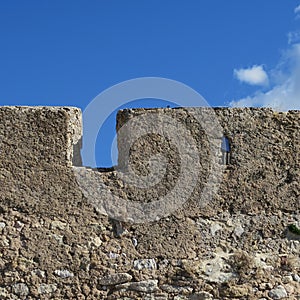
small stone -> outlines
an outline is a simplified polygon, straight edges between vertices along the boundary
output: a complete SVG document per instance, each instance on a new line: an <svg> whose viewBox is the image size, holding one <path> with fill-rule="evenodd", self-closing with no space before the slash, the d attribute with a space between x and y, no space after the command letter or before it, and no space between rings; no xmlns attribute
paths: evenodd
<svg viewBox="0 0 300 300"><path fill-rule="evenodd" d="M102 243L102 239L101 241L100 237L96 237L91 240L91 244L98 248L99 247L100 247Z"/></svg>
<svg viewBox="0 0 300 300"><path fill-rule="evenodd" d="M129 285L128 289L135 291L149 293L155 292L158 290L157 283L158 285L158 280L145 280L147 281L134 282Z"/></svg>
<svg viewBox="0 0 300 300"><path fill-rule="evenodd" d="M55 269L54 274L62 278L65 278L74 277L74 274L71 272L65 269L61 270L56 270Z"/></svg>
<svg viewBox="0 0 300 300"><path fill-rule="evenodd" d="M132 242L135 248L138 244L138 242L136 238L134 238L133 237Z"/></svg>
<svg viewBox="0 0 300 300"><path fill-rule="evenodd" d="M268 295L273 299L282 299L287 297L288 296L286 291L284 287L281 285L278 286L270 291L269 291Z"/></svg>
<svg viewBox="0 0 300 300"><path fill-rule="evenodd" d="M175 300L187 300L189 299L185 296L181 295L177 295L172 299Z"/></svg>
<svg viewBox="0 0 300 300"><path fill-rule="evenodd" d="M27 296L29 294L29 290L27 285L23 283L17 283L13 285L12 288L13 293L19 296Z"/></svg>
<svg viewBox="0 0 300 300"><path fill-rule="evenodd" d="M293 274L293 278L295 280L293 281L300 282L300 276L296 274Z"/></svg>
<svg viewBox="0 0 300 300"><path fill-rule="evenodd" d="M129 281L132 280L132 276L130 274L126 273L116 273L118 274L114 274L108 275L99 279L98 283L101 285L115 285L124 283Z"/></svg>
<svg viewBox="0 0 300 300"><path fill-rule="evenodd" d="M5 228L6 227L6 223L2 222L0 222L0 228L1 230Z"/></svg>
<svg viewBox="0 0 300 300"><path fill-rule="evenodd" d="M52 221L51 224L51 229L55 229L64 230L67 228L67 223L66 223L56 220L57 221Z"/></svg>
<svg viewBox="0 0 300 300"><path fill-rule="evenodd" d="M243 227L239 224L235 227L233 234L234 233L235 236L237 237L241 237L241 236L244 232L244 231Z"/></svg>
<svg viewBox="0 0 300 300"><path fill-rule="evenodd" d="M61 245L65 244L64 243L63 241L64 237L63 235L51 234L52 237Z"/></svg>
<svg viewBox="0 0 300 300"><path fill-rule="evenodd" d="M155 259L137 259L139 260L135 260L133 264L134 269L139 270L146 269L153 270L157 269L157 265Z"/></svg>
<svg viewBox="0 0 300 300"><path fill-rule="evenodd" d="M57 285L55 284L40 284L38 287L38 293L41 294L49 294L55 292L57 289Z"/></svg>
<svg viewBox="0 0 300 300"><path fill-rule="evenodd" d="M282 279L282 283L288 283L293 281L293 277L290 275L286 276L285 275Z"/></svg>
<svg viewBox="0 0 300 300"><path fill-rule="evenodd" d="M217 223L213 223L210 228L210 233L211 231L212 236L215 236L215 233L223 228L222 227L222 226Z"/></svg>
<svg viewBox="0 0 300 300"><path fill-rule="evenodd" d="M115 259L119 257L119 254L113 252L109 252L108 257L111 259Z"/></svg>
<svg viewBox="0 0 300 300"><path fill-rule="evenodd" d="M45 271L43 271L39 269L36 269L30 272L32 273L30 274L35 275L39 277L44 278L45 278Z"/></svg>
<svg viewBox="0 0 300 300"><path fill-rule="evenodd" d="M18 231L22 231L22 230L25 225L25 224L19 221L16 221L15 223L15 227L17 230Z"/></svg>
<svg viewBox="0 0 300 300"><path fill-rule="evenodd" d="M200 291L202 292L195 293L191 295L189 299L192 300L212 300L214 296L209 293L205 291Z"/></svg>
<svg viewBox="0 0 300 300"><path fill-rule="evenodd" d="M112 220L113 227L114 233L116 237L121 237L126 231L123 227L123 226L122 222L121 222L117 220Z"/></svg>

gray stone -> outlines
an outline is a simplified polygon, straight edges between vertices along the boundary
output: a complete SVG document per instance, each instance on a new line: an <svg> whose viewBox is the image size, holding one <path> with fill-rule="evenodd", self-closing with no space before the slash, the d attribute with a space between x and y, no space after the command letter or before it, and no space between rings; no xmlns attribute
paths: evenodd
<svg viewBox="0 0 300 300"><path fill-rule="evenodd" d="M135 248L136 246L137 248L138 242L136 238L132 238L132 242Z"/></svg>
<svg viewBox="0 0 300 300"><path fill-rule="evenodd" d="M0 230L5 228L6 224L7 223L1 222L0 223Z"/></svg>
<svg viewBox="0 0 300 300"><path fill-rule="evenodd" d="M131 284L130 282L127 282L122 284L116 285L115 284L114 289L120 291L124 291L128 290Z"/></svg>
<svg viewBox="0 0 300 300"><path fill-rule="evenodd" d="M293 277L294 281L299 282L300 282L300 276L297 274L293 274Z"/></svg>
<svg viewBox="0 0 300 300"><path fill-rule="evenodd" d="M120 255L118 253L110 252L109 251L108 256L110 259L117 259Z"/></svg>
<svg viewBox="0 0 300 300"><path fill-rule="evenodd" d="M44 278L45 278L46 274L45 276L45 271L44 271L40 269L36 269L30 272L32 273L30 274L35 275L39 277Z"/></svg>
<svg viewBox="0 0 300 300"><path fill-rule="evenodd" d="M41 294L49 294L55 292L57 289L57 285L55 284L40 284L38 287L38 293Z"/></svg>
<svg viewBox="0 0 300 300"><path fill-rule="evenodd" d="M211 223L210 231L213 237L214 235L215 237L216 232L222 229L222 226L221 225L217 223L213 223L212 225Z"/></svg>
<svg viewBox="0 0 300 300"><path fill-rule="evenodd" d="M244 232L244 230L242 226L240 225L242 224L238 224L235 228L234 231L234 235L237 237L241 237L241 236Z"/></svg>
<svg viewBox="0 0 300 300"><path fill-rule="evenodd" d="M24 283L17 283L13 285L12 288L13 293L19 296L27 296L29 294L29 290L28 286Z"/></svg>
<svg viewBox="0 0 300 300"><path fill-rule="evenodd" d="M61 270L56 270L55 269L54 274L62 278L65 278L74 277L74 274L71 272L65 269Z"/></svg>
<svg viewBox="0 0 300 300"><path fill-rule="evenodd" d="M25 225L25 224L20 221L16 221L14 225L14 226L18 231L22 231L22 230Z"/></svg>
<svg viewBox="0 0 300 300"><path fill-rule="evenodd" d="M155 292L158 290L157 283L158 285L158 280L145 280L147 281L134 282L129 285L128 289L131 290L141 292L150 293Z"/></svg>
<svg viewBox="0 0 300 300"><path fill-rule="evenodd" d="M137 259L139 260L135 260L133 264L134 268L134 269L139 270L146 269L150 269L154 270L157 269L157 265L155 259Z"/></svg>
<svg viewBox="0 0 300 300"><path fill-rule="evenodd" d="M108 275L99 279L98 283L101 285L115 285L124 283L129 281L132 280L132 276L130 274L126 273L116 273L118 274L114 274Z"/></svg>
<svg viewBox="0 0 300 300"><path fill-rule="evenodd" d="M282 285L280 285L278 286L270 291L269 291L268 295L273 299L282 299L288 297L288 295L285 289Z"/></svg>

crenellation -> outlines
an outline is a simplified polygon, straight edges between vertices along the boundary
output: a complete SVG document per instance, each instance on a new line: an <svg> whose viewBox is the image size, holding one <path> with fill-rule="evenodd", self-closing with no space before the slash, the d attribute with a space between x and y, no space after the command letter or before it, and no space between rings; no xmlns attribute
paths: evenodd
<svg viewBox="0 0 300 300"><path fill-rule="evenodd" d="M298 299L300 295L300 245L298 232L300 228L300 111L276 112L268 108L192 108L128 109L117 112L119 164L111 169L82 167L80 154L82 131L81 111L77 108L61 107L0 107L0 299L235 299L275 299L280 293L287 299ZM230 147L222 145L222 138L227 136ZM123 129L128 120L131 127ZM228 160L223 157L229 152ZM130 177L133 170L136 177ZM183 165L193 168L184 169Z"/></svg>

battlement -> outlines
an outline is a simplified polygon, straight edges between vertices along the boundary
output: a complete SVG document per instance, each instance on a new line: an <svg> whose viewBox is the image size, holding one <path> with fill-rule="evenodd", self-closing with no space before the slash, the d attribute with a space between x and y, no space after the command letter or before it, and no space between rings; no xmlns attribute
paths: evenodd
<svg viewBox="0 0 300 300"><path fill-rule="evenodd" d="M120 111L117 116L118 152L118 166L104 172L81 165L82 118L80 109L68 107L0 107L0 235L0 299L126 299L250 299L271 298L279 291L289 298L300 297L300 260L300 237L297 231L300 225L300 110L281 113L261 108L194 108L128 109Z"/></svg>

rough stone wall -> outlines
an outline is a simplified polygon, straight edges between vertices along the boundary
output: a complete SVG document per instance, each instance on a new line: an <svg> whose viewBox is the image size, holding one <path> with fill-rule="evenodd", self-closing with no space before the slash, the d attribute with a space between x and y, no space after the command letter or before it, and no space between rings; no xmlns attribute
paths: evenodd
<svg viewBox="0 0 300 300"><path fill-rule="evenodd" d="M299 209L300 205L299 196L300 154L300 115L298 111L290 111L286 113L275 112L270 109L248 108L241 109L215 108L215 112L222 129L224 136L228 137L231 147L231 161L226 169L215 200L210 206L213 210L206 213L205 209L188 211L186 215L195 214L203 214L216 215L220 212L228 210L231 212L256 213L266 208L271 213L279 210L292 212ZM198 186L202 189L202 183L206 183L208 170L210 166L209 161L217 154L208 152L206 132L197 122L187 122L188 119L192 119L195 113L208 110L201 108L194 109L141 109L120 111L118 117L118 128L129 120L133 120L136 115L140 117L139 125L143 123L148 127L146 118L149 114L158 115L167 115L174 119L188 128L197 143L199 150L200 170L194 173L200 172ZM168 149L176 148L172 141L165 147L157 142L162 137L147 135L138 139L131 149L132 164L137 170L146 169L151 153L164 153ZM124 151L129 147L128 142L131 133L129 130L123 138L119 136L119 165L124 167L126 163ZM175 151L171 158L170 169L175 165L179 165L182 158ZM219 140L219 149L221 149L221 140ZM221 153L219 153L219 161L221 162Z"/></svg>
<svg viewBox="0 0 300 300"><path fill-rule="evenodd" d="M149 202L167 194L177 183L182 159L171 140L166 140L156 134L146 136L131 147L130 159L134 169L140 175L147 175L149 171L149 157L162 152L167 158L167 171L161 182L148 189L139 189L123 181L121 175L127 172L128 162L124 160L131 131L126 131L127 139L119 135L119 166L113 171L101 172L79 166L78 148L81 132L81 111L75 108L23 107L1 107L0 112L0 180L1 184L0 203L0 299L300 299L300 235L288 229L290 223L300 227L299 168L299 143L300 112L277 113L267 109L214 109L224 132L212 138L217 146L223 133L229 138L231 145L231 164L222 167L222 179L218 191L206 205L200 205L201 192L207 181L209 169L213 158L220 162L221 153L210 152L207 135L188 109L125 110L118 113L117 130L129 119L147 114L168 115L188 128L199 149L199 163L187 178L197 177L198 182L189 200L169 215L157 221L137 224L126 221L116 221L102 214L102 210L116 210L113 194L119 196L128 201ZM99 209L90 197L83 192L78 181L78 173L88 177L90 194L95 197L108 188L111 194L102 194L112 205ZM175 202L185 195L179 191L175 196ZM102 185L95 187L100 179Z"/></svg>

